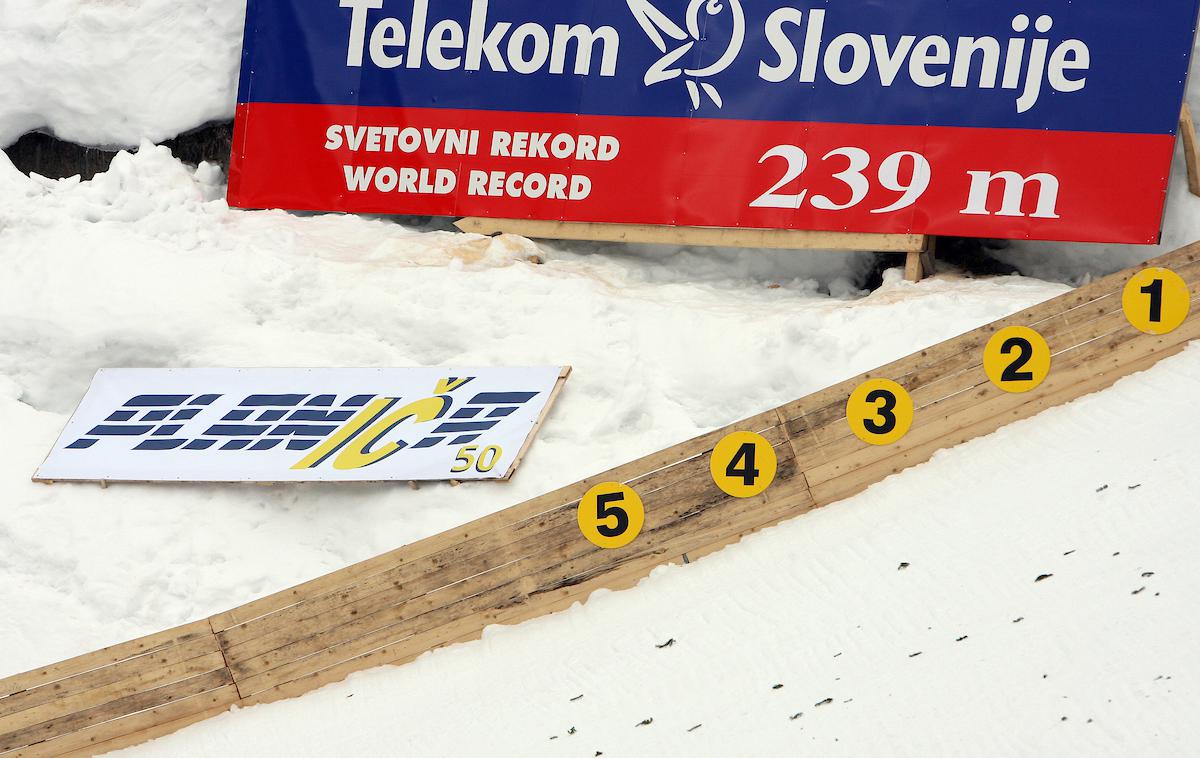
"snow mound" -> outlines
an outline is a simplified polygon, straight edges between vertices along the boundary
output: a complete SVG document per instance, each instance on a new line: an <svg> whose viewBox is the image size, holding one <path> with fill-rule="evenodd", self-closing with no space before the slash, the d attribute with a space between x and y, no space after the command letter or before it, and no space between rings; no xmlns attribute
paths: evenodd
<svg viewBox="0 0 1200 758"><path fill-rule="evenodd" d="M196 3L173 0L124 0L116 2L89 0L8 0L0 5L0 147L9 145L26 132L46 128L64 140L95 146L133 146L143 139L159 142L211 121L232 118L235 100L246 0L205 0Z"/></svg>
<svg viewBox="0 0 1200 758"><path fill-rule="evenodd" d="M806 253L726 252L703 261L694 251L636 254L611 251L582 255L538 247L523 238L415 231L391 220L229 209L216 168L184 166L162 147L144 146L135 154L118 154L108 172L86 182L25 177L0 160L0 427L0 629L0 677L198 618L443 530L796 397L1064 291L1064 287L1017 277L985 281L944 278L917 286L893 279L877 293L824 294L836 279L852 279L852 255L806 264ZM395 487L43 486L28 481L99 367L540 365L564 363L577 369L517 477L509 485ZM534 252L547 259L543 266L526 262Z"/></svg>

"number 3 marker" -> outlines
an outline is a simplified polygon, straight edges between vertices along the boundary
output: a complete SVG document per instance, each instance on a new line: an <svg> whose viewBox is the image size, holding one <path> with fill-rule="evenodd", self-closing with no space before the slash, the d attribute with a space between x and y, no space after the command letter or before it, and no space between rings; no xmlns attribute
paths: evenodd
<svg viewBox="0 0 1200 758"><path fill-rule="evenodd" d="M626 546L638 536L644 523L644 507L640 498L632 488L620 483L611 482L596 485L585 494L578 507L577 518L580 530L591 543L603 549L613 549Z"/></svg>
<svg viewBox="0 0 1200 758"><path fill-rule="evenodd" d="M757 496L766 490L774 480L777 469L777 456L774 449L763 436L751 432L736 432L727 436L717 444L710 459L710 470L714 481L721 490L732 497L747 498Z"/></svg>
<svg viewBox="0 0 1200 758"><path fill-rule="evenodd" d="M1143 332L1154 335L1168 334L1178 328L1189 317L1191 294L1187 283L1175 272L1161 268L1150 268L1140 272L1131 278L1124 290L1122 301L1125 314L1131 325Z"/></svg>
<svg viewBox="0 0 1200 758"><path fill-rule="evenodd" d="M854 435L871 445L890 445L902 439L908 432L913 422L914 406L910 395L902 386L893 381L885 379L874 379L863 383L851 395L847 403L847 418Z"/></svg>

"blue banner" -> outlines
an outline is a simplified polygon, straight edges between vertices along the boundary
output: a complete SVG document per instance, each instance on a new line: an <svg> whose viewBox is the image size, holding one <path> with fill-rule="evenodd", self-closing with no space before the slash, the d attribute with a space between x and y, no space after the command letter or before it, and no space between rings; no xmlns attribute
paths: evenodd
<svg viewBox="0 0 1200 758"><path fill-rule="evenodd" d="M247 41L240 102L480 109L606 115L678 117L697 111L707 117L752 120L1043 129L1174 134L1195 27L1198 0L1119 0L1008 2L992 0L692 0L436 0L250 0Z"/></svg>

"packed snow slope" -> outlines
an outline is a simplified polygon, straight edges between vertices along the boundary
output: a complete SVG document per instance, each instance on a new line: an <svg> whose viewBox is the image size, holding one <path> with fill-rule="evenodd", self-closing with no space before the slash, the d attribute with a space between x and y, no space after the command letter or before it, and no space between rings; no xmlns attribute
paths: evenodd
<svg viewBox="0 0 1200 758"><path fill-rule="evenodd" d="M1060 293L1065 285L1018 277L970 281L951 272L916 286L894 272L870 295L854 289L870 259L864 256L752 251L538 247L526 240L416 231L388 220L229 210L216 169L186 167L148 144L90 182L27 178L0 159L0 544L0 676L196 619L442 530L804 394ZM1177 422L1190 406L1200 355L1192 351L1117 388L950 452L845 504L783 526L691 567L664 570L633 591L600 597L566 614L488 633L485 640L434 653L406 668L371 671L297 702L240 711L139 749L150 755L299 755L410 752L417 755L763 755L814 745L832 754L1178 754L1200 737L1185 710L1195 704L1194 595L1195 443ZM99 366L358 366L538 364L572 363L576 372L515 481L511 485L285 487L35 485L28 480ZM1168 235L1198 238L1196 200L1175 193ZM1091 269L1077 266L1062 278L1085 279ZM1117 252L1148 257L1153 248Z"/></svg>
<svg viewBox="0 0 1200 758"><path fill-rule="evenodd" d="M435 756L1081 756L1184 756L1200 747L1200 650L1195 643L1200 591L1200 510L1195 508L1200 441L1178 422L1200 392L1200 343L1183 354L1116 386L949 451L842 503L778 526L694 564L661 568L632 591L596 594L583 606L514 627L492 627L483 640L436 651L405 667L366 671L300 699L235 711L131 751L129 756L392 755Z"/></svg>

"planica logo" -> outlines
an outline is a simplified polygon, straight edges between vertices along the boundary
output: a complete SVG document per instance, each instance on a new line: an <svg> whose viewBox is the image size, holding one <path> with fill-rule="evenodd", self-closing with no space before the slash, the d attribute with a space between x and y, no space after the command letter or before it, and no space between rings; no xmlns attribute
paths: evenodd
<svg viewBox="0 0 1200 758"><path fill-rule="evenodd" d="M335 393L250 394L234 404L223 393L147 394L134 396L88 427L86 434L65 446L66 450L81 451L113 443L130 451L152 455L176 450L201 454L232 455L285 449L307 453L290 468L311 469L327 464L338 470L360 469L380 463L403 450L466 445L488 433L539 395L537 390L455 393L473 382L476 377L448 377L439 381L432 396L414 399L384 394L341 396Z"/></svg>

